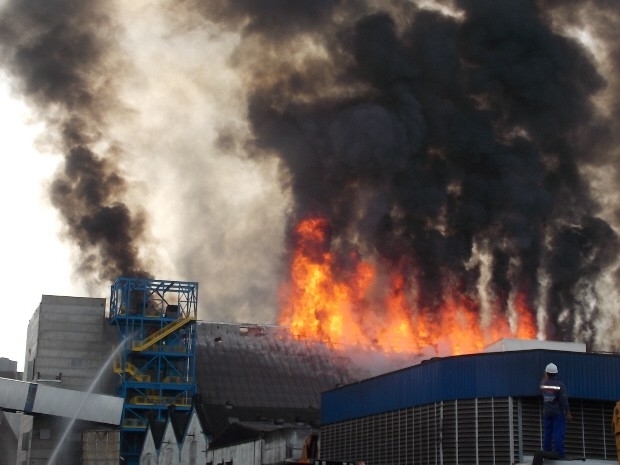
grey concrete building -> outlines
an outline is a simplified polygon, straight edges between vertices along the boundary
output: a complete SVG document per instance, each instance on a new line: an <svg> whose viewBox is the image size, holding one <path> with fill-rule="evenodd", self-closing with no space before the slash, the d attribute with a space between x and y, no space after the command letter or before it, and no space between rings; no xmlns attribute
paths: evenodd
<svg viewBox="0 0 620 465"><path fill-rule="evenodd" d="M208 440L203 427L204 422L202 409L199 403L195 403L190 412L171 409L165 422L150 421L139 461L140 465L201 465L205 463L205 454L209 446Z"/></svg>
<svg viewBox="0 0 620 465"><path fill-rule="evenodd" d="M19 416L11 412L0 410L0 465L14 465L16 456L17 444L17 438L19 426ZM17 372L17 362L0 356L0 378L6 378L15 380L20 379L22 374Z"/></svg>
<svg viewBox="0 0 620 465"><path fill-rule="evenodd" d="M0 465L15 465L17 447L17 438L19 427L19 415L6 411L0 410ZM17 362L4 358L0 358L0 378L17 379L18 375L17 370Z"/></svg>
<svg viewBox="0 0 620 465"><path fill-rule="evenodd" d="M21 379L21 373L18 374L17 369L17 362L4 357L0 357L0 377L12 379Z"/></svg>
<svg viewBox="0 0 620 465"><path fill-rule="evenodd" d="M0 411L0 465L15 465L17 446L17 436L16 431L7 418L10 414Z"/></svg>
<svg viewBox="0 0 620 465"><path fill-rule="evenodd" d="M49 386L77 391L88 391L101 394L114 395L114 375L109 359L115 347L117 337L107 323L105 316L106 299L43 295L39 306L34 313L28 325L24 376L24 380L32 382L39 386ZM20 416L17 453L17 465L46 465L61 440L64 448L58 453L56 463L71 465L80 463L83 432L91 430L100 430L105 426L97 423L47 415L24 415Z"/></svg>
<svg viewBox="0 0 620 465"><path fill-rule="evenodd" d="M229 464L260 465L278 465L286 463L309 463L307 459L314 458L304 450L310 439L318 437L318 431L306 425L285 424L277 425L267 422L262 423L254 421L247 423L234 423L217 441L210 444L207 453L206 465Z"/></svg>
<svg viewBox="0 0 620 465"><path fill-rule="evenodd" d="M106 321L105 312L106 298L91 298L43 295L39 306L34 313L28 325L24 377L24 381L34 381L68 389L87 390L96 378L100 369L116 345L118 337ZM111 370L106 370L106 376L99 377L92 391L102 393L112 393L114 384Z"/></svg>
<svg viewBox="0 0 620 465"><path fill-rule="evenodd" d="M322 391L353 380L347 361L336 351L322 343L299 340L291 337L285 328L267 325L198 322L196 379L206 417L202 428L208 440L218 438L221 453L237 455L240 451L232 444L247 437L238 430L240 423L270 439L265 447L281 443L280 436L285 437L284 458L296 457L307 432L317 432L320 415L320 395ZM36 383L40 392L43 386L76 391L89 391L110 395L116 395L117 376L108 359L120 337L105 315L105 299L55 296L44 295L28 326L25 366L25 381ZM34 414L20 416L16 465L45 465L71 419L66 417ZM79 464L84 433L113 429L112 425L104 425L78 420L65 440L65 448L55 463ZM206 459L206 449L197 450L196 460L200 463ZM264 431L266 423L269 431Z"/></svg>

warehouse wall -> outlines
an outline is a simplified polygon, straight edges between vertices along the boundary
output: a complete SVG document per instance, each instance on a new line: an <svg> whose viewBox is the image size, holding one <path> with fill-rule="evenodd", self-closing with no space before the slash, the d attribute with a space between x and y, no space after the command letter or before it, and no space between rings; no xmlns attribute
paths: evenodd
<svg viewBox="0 0 620 465"><path fill-rule="evenodd" d="M524 457L531 457L542 446L541 401L537 398L491 398L445 401L393 411L326 425L321 428L321 459L343 461L349 460L364 461L366 465L390 464L394 465L461 464L509 464L524 461ZM616 459L616 452L614 438L610 428L613 403L600 401L577 400L573 399L571 408L574 418L567 428L566 447L569 456L593 459Z"/></svg>

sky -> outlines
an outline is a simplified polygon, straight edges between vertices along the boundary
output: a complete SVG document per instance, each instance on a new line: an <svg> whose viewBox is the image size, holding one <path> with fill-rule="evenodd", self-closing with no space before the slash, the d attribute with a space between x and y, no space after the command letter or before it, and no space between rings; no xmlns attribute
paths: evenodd
<svg viewBox="0 0 620 465"><path fill-rule="evenodd" d="M60 224L56 210L50 205L45 189L59 161L58 157L38 151L36 147L36 139L42 128L33 118L26 104L12 93L6 76L0 75L0 151L5 164L5 175L0 187L0 202L4 226L0 243L1 279L4 284L4 295L8 298L0 311L3 323L0 327L0 356L18 362L18 370L23 370L28 322L41 301L41 296L45 294L58 295L83 296L83 288L71 279L70 249L59 237Z"/></svg>
<svg viewBox="0 0 620 465"><path fill-rule="evenodd" d="M620 347L620 318L616 306L620 277L619 143L618 36L620 17L616 2L607 0L419 0L293 2L283 9L281 0L151 1L0 0L0 77L2 153L6 168L2 192L4 227L1 250L6 294L16 301L0 311L10 324L3 325L0 355L22 362L27 321L45 293L107 298L111 283L120 275L199 282L199 319L274 324L306 289L290 282L293 250L300 245L296 227L305 220L324 219L325 239L307 257L328 266L332 281L359 290L356 272L370 265L377 273L361 298L342 303L372 341L378 332L369 321L383 321L387 301L401 302L407 319L438 322L449 306L474 312L473 319L486 330L497 315L508 322L521 306L536 321L538 338L579 340L604 350ZM330 323L321 308L311 309L319 330Z"/></svg>

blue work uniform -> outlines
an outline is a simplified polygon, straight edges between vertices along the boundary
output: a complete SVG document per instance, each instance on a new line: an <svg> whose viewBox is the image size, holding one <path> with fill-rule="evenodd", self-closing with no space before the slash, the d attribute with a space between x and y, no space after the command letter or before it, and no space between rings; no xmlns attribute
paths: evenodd
<svg viewBox="0 0 620 465"><path fill-rule="evenodd" d="M553 377L549 377L542 381L540 387L543 397L543 420L544 428L543 451L553 451L552 445L560 458L565 457L564 441L566 428L566 415L569 410L568 398L566 388L563 382Z"/></svg>

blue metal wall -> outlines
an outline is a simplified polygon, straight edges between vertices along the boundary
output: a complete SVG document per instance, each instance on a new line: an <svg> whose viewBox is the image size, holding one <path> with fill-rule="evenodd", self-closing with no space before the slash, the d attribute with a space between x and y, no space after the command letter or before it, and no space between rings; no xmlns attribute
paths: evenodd
<svg viewBox="0 0 620 465"><path fill-rule="evenodd" d="M536 350L497 352L432 359L417 365L322 393L321 408L322 425L410 407L448 400L497 397L527 397L540 395L539 386L546 365L551 361L559 367L559 378L565 382L570 398L609 401L620 400L620 354L585 353L535 349Z"/></svg>

